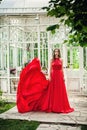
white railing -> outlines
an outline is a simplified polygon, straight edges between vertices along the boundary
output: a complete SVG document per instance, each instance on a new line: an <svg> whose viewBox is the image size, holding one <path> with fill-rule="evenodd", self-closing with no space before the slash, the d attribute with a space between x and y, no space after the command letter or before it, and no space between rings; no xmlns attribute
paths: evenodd
<svg viewBox="0 0 87 130"><path fill-rule="evenodd" d="M27 15L35 13L45 13L47 12L39 7L37 8L0 8L0 15L9 14L13 14L11 15L18 14L18 15L21 14L26 14Z"/></svg>
<svg viewBox="0 0 87 130"><path fill-rule="evenodd" d="M83 90L82 90L84 94L86 94L87 96L87 71L84 71L83 80Z"/></svg>

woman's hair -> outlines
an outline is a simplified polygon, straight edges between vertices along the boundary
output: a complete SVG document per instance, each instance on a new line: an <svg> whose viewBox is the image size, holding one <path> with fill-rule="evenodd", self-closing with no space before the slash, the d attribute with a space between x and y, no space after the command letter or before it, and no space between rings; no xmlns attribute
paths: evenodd
<svg viewBox="0 0 87 130"><path fill-rule="evenodd" d="M55 50L58 50L58 58L62 57L61 56L60 51L60 49L56 49L58 48L54 49L53 54L53 59L55 59Z"/></svg>

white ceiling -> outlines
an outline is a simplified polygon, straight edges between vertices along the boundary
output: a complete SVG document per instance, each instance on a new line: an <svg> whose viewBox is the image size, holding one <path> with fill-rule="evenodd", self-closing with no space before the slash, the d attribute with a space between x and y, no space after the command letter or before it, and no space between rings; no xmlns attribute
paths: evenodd
<svg viewBox="0 0 87 130"><path fill-rule="evenodd" d="M2 0L1 5L0 3L0 8L23 8L26 7L24 8L31 7L40 7L47 6L48 5L48 1L50 0Z"/></svg>

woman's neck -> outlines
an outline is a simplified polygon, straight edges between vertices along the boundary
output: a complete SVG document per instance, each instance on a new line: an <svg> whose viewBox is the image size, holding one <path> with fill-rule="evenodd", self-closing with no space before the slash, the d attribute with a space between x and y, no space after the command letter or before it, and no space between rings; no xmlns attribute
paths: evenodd
<svg viewBox="0 0 87 130"><path fill-rule="evenodd" d="M57 56L55 56L55 58L60 58Z"/></svg>

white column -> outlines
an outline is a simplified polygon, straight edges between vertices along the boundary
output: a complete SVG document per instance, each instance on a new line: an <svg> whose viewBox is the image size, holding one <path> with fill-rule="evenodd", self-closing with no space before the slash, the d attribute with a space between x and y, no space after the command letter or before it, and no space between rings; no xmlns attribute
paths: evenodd
<svg viewBox="0 0 87 130"><path fill-rule="evenodd" d="M48 78L50 75L50 62L52 58L52 50L50 42L50 33L48 31L47 36L48 34Z"/></svg>
<svg viewBox="0 0 87 130"><path fill-rule="evenodd" d="M42 68L44 65L44 60L43 49L43 45L44 43L42 39L42 49L41 47L42 53L42 58L41 56L42 60Z"/></svg>
<svg viewBox="0 0 87 130"><path fill-rule="evenodd" d="M45 45L45 57L44 55L45 59L45 63L44 64L47 69L46 57L46 52L47 48L46 47L46 42Z"/></svg>
<svg viewBox="0 0 87 130"><path fill-rule="evenodd" d="M27 58L27 52L25 48L24 47L23 54L23 68L24 66L24 65L27 61L28 63Z"/></svg>
<svg viewBox="0 0 87 130"><path fill-rule="evenodd" d="M9 53L10 55L9 49L10 45L9 41L10 37L10 26L8 26L8 36L7 49L7 82L8 82L7 86L8 94L10 94L10 71L9 58Z"/></svg>
<svg viewBox="0 0 87 130"><path fill-rule="evenodd" d="M31 55L32 53L31 58L32 60L34 57L34 43L32 41L31 46Z"/></svg>
<svg viewBox="0 0 87 130"><path fill-rule="evenodd" d="M15 68L17 65L17 56L16 45L15 46L13 49L13 64Z"/></svg>
<svg viewBox="0 0 87 130"><path fill-rule="evenodd" d="M85 77L84 82L84 87L83 85L84 88L84 92L87 96L87 70L86 72L84 68L85 73L84 71L84 79ZM87 47L85 48L86 50L86 68L87 66Z"/></svg>
<svg viewBox="0 0 87 130"><path fill-rule="evenodd" d="M86 48L86 67L87 65L87 46Z"/></svg>
<svg viewBox="0 0 87 130"><path fill-rule="evenodd" d="M63 44L63 66L64 76L66 85L67 87L67 78L66 71L67 67L66 69L67 65L67 48L65 44Z"/></svg>
<svg viewBox="0 0 87 130"><path fill-rule="evenodd" d="M1 68L3 68L3 48L1 44L1 54L0 52L1 56Z"/></svg>
<svg viewBox="0 0 87 130"><path fill-rule="evenodd" d="M4 67L6 70L6 54L7 52L5 47L3 45L2 52L1 51L2 55L1 53L2 58L1 56L2 60L2 66L1 66L3 70L1 72L1 78L2 76L1 81L1 89L3 93L7 93L8 89L7 91L7 79L6 78L7 74L5 69L4 71Z"/></svg>
<svg viewBox="0 0 87 130"><path fill-rule="evenodd" d="M79 70L80 82L80 92L83 88L83 48L81 47L79 47L79 52L80 50L79 55Z"/></svg>
<svg viewBox="0 0 87 130"><path fill-rule="evenodd" d="M38 24L37 28L38 34L38 57L40 60L40 28Z"/></svg>
<svg viewBox="0 0 87 130"><path fill-rule="evenodd" d="M17 50L17 43L15 43L15 46L13 50L13 64L15 69L16 67L16 77L17 75L17 69L18 71L17 67L18 69L17 62L18 57Z"/></svg>
<svg viewBox="0 0 87 130"><path fill-rule="evenodd" d="M63 67L66 67L67 65L67 48L65 44L63 44Z"/></svg>
<svg viewBox="0 0 87 130"><path fill-rule="evenodd" d="M70 49L70 69L73 69L73 49L72 51L73 48L71 44Z"/></svg>

